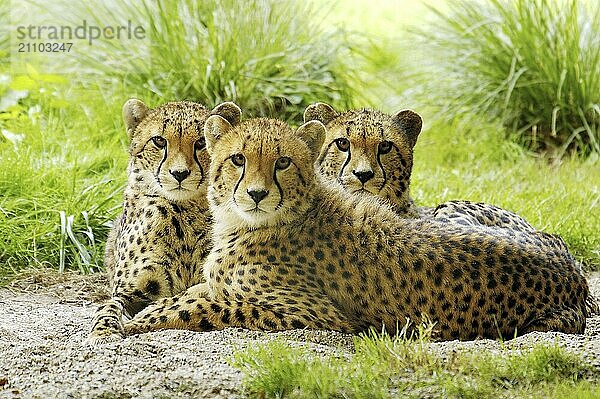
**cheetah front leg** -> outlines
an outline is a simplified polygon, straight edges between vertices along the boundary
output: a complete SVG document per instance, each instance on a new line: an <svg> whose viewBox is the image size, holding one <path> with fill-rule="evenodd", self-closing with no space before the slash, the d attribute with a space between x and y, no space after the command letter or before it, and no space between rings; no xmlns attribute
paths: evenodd
<svg viewBox="0 0 600 399"><path fill-rule="evenodd" d="M124 315L129 316L126 308L130 305L132 301L128 299L133 295L114 295L107 301L98 307L94 316L91 329L86 340L90 343L97 344L119 340L124 336L123 321Z"/></svg>
<svg viewBox="0 0 600 399"><path fill-rule="evenodd" d="M177 291L182 291L183 283L170 274L167 269L158 264L149 263L146 265L134 265L135 275L132 275L131 270L127 270L128 273L124 273L124 268L117 268L123 272L115 275L113 283L113 291L111 299L99 306L96 312L87 341L94 344L113 341L123 338L123 316L130 318L144 308L160 298L164 298L175 295Z"/></svg>
<svg viewBox="0 0 600 399"><path fill-rule="evenodd" d="M141 333L166 329L184 329L198 331L220 330L229 327L241 327L253 330L279 331L283 330L307 328L316 329L327 329L348 332L352 330L349 322L333 308L328 308L322 317L315 317L314 309L306 309L301 306L274 305L261 301L254 303L243 301L211 300L197 293L190 293L177 297L161 299L155 305L151 305L124 326L125 335Z"/></svg>

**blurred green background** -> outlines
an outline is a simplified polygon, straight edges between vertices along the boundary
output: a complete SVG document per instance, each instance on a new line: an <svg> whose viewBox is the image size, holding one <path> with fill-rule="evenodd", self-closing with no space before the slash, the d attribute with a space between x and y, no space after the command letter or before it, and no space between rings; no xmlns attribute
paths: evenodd
<svg viewBox="0 0 600 399"><path fill-rule="evenodd" d="M112 219L119 213L122 190L126 179L127 141L120 115L121 105L132 96L153 104L182 99L198 101L209 107L228 99L239 103L246 117L259 115L276 116L298 125L305 105L324 100L341 110L351 107L374 107L390 113L409 107L423 115L425 125L416 148L411 192L419 205L431 205L454 198L490 202L519 213L540 229L561 235L587 270L600 270L600 6L595 2L544 0L429 2L379 0L371 2L352 0L302 2L269 0L143 1L135 2L100 2L49 8L44 4L27 3L50 21L73 24L84 19L100 25L137 21L146 28L147 40L138 46L130 41L99 41L85 51L54 58L52 68L32 56L18 65L10 53L15 50L15 19L28 17L15 12L17 2L0 2L0 153L0 275L5 281L23 268L48 267L63 270L71 267L86 272L101 270L104 241Z"/></svg>

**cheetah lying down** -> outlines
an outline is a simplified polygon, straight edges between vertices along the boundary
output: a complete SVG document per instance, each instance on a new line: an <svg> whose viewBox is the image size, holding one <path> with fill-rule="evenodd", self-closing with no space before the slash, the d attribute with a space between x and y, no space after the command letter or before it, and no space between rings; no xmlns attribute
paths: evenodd
<svg viewBox="0 0 600 399"><path fill-rule="evenodd" d="M132 316L158 298L169 297L203 281L202 264L210 249L210 232L212 221L206 197L209 158L204 144L203 125L211 113L218 113L234 124L239 121L241 111L234 103L223 103L211 111L199 104L185 101L168 103L151 110L140 100L132 99L123 105L123 117L131 143L128 170L128 183L124 194L123 211L107 239L105 263L111 287L111 300L101 305L96 313L89 338L92 343L120 339L122 332L122 314Z"/></svg>
<svg viewBox="0 0 600 399"><path fill-rule="evenodd" d="M545 234L536 232L518 233L481 226L462 226L430 220L399 219L389 205L374 197L353 196L336 183L325 184L316 176L313 165L325 138L325 127L318 121L307 122L294 132L283 122L270 119L251 119L234 126L216 114L207 119L204 129L207 147L211 158L208 187L208 199L215 221L213 228L213 247L204 266L205 282L180 295L159 300L141 312L123 327L126 334L173 328L205 331L232 326L271 330L298 328L330 329L354 333L372 327L394 333L409 320L417 324L424 317L434 321L438 339L472 339L478 337L511 337L533 331L552 330L580 334L585 329L587 282L575 269L575 263L569 252L543 246Z"/></svg>

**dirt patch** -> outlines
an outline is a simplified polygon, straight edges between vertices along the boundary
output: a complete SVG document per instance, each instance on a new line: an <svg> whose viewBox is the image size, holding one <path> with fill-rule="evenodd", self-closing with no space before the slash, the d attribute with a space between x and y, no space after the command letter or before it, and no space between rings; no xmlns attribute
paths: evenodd
<svg viewBox="0 0 600 399"><path fill-rule="evenodd" d="M100 273L88 275L82 275L73 271L67 271L63 273L57 273L53 270L33 269L21 273L17 278L8 284L6 288L16 294L22 293L41 294L54 297L64 302L77 302L84 301L101 302L110 298L110 293L107 280L105 275Z"/></svg>
<svg viewBox="0 0 600 399"><path fill-rule="evenodd" d="M29 274L0 290L0 398L159 398L216 397L229 398L242 397L242 374L228 364L228 360L236 350L275 339L283 339L295 345L308 345L318 353L352 353L352 336L333 332L295 330L282 333L256 332L238 329L199 333L184 331L164 331L129 337L121 341L95 346L87 344L85 340L97 302L107 297L106 282L100 275L88 276L37 272ZM532 333L509 341L508 345L517 348L526 348L541 341L556 342L583 354L600 368L600 316L589 318L585 335L570 335L559 333ZM478 340L469 342L447 342L430 344L437 351L446 354L459 350L499 350L501 344L492 340ZM589 277L591 291L600 298L600 273Z"/></svg>

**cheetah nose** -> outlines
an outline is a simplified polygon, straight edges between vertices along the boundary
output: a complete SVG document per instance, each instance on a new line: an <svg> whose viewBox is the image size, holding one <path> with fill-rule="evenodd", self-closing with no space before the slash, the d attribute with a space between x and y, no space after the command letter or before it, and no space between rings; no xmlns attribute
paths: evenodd
<svg viewBox="0 0 600 399"><path fill-rule="evenodd" d="M374 177L374 172L370 170L364 171L357 171L353 170L352 172L363 184L367 182L369 180Z"/></svg>
<svg viewBox="0 0 600 399"><path fill-rule="evenodd" d="M190 171L188 170L180 170L182 171L176 170L169 170L170 174L180 183L184 180L190 175Z"/></svg>
<svg viewBox="0 0 600 399"><path fill-rule="evenodd" d="M251 189L247 190L248 195L252 198L255 203L257 204L268 195L269 192L266 190L249 190Z"/></svg>

